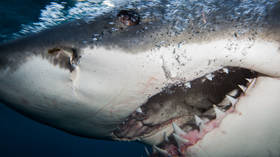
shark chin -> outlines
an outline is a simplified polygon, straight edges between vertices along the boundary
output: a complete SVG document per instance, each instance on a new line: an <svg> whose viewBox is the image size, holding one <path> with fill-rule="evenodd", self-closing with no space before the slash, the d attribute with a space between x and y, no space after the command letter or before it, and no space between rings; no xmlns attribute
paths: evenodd
<svg viewBox="0 0 280 157"><path fill-rule="evenodd" d="M138 141L153 147L154 152L148 152L148 156L183 156L194 157L215 156L220 157L227 156L280 156L280 126L276 124L280 119L278 112L280 105L279 93L280 87L280 15L280 1L213 1L190 1L174 3L170 1L154 2L153 8L147 1L132 2L120 8L116 8L92 19L80 19L71 21L23 38L0 45L0 101L16 111L36 121L78 136L98 139L124 141Z"/></svg>

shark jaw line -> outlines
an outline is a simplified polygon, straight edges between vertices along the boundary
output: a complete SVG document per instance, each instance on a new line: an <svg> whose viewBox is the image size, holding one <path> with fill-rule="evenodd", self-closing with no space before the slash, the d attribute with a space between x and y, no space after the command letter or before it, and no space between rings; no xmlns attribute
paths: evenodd
<svg viewBox="0 0 280 157"><path fill-rule="evenodd" d="M208 133L219 126L223 119L229 114L235 112L235 108L238 103L239 98L246 96L247 89L254 86L256 78L263 75L263 74L247 69L235 67L224 67L220 69L188 82L178 82L165 88L160 92L149 98L146 103L142 105L125 120L113 133L114 138L118 140L138 140L153 145L158 145L159 148L167 151L171 155L178 155L184 151L189 147L195 144L203 138ZM178 126L183 131L178 134L178 129L174 128L174 125ZM154 141L153 137L162 136L160 140ZM179 136L179 140L184 141L183 143L178 142L178 137L175 136Z"/></svg>

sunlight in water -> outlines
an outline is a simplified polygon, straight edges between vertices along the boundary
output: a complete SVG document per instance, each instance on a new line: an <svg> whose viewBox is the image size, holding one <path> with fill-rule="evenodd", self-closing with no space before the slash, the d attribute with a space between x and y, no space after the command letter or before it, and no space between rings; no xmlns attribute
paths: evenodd
<svg viewBox="0 0 280 157"><path fill-rule="evenodd" d="M38 32L42 30L59 24L65 22L75 19L79 19L84 18L82 19L88 20L105 13L110 11L114 8L123 5L128 2L125 0L78 0L73 4L75 5L69 5L69 3L65 2L51 2L42 9L38 21L32 23L24 24L21 25L21 29L20 31L13 34L12 38L17 38L21 36L29 34Z"/></svg>

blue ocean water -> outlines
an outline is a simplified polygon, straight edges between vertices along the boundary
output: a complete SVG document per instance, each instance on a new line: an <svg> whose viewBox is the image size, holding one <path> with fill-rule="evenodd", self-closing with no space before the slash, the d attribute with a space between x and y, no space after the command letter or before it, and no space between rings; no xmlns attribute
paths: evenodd
<svg viewBox="0 0 280 157"><path fill-rule="evenodd" d="M8 108L4 105L0 103L0 157L55 157L59 156L76 157L103 157L112 156L137 157L146 156L144 150L144 144L133 142L118 142L88 139L71 135L61 131L38 123L23 116ZM25 35L39 31L69 20L75 19L87 16L96 16L101 13L109 10L113 7L120 5L125 1L82 0L70 0L66 1L44 0L0 0L0 43L15 39Z"/></svg>

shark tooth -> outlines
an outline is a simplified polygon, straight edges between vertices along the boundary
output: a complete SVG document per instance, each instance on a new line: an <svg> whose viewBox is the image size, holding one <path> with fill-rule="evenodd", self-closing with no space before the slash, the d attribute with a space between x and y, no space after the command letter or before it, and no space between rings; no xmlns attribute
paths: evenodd
<svg viewBox="0 0 280 157"><path fill-rule="evenodd" d="M238 89L233 89L235 90L230 91L227 95L234 97L236 97L237 96L239 92L238 93Z"/></svg>
<svg viewBox="0 0 280 157"><path fill-rule="evenodd" d="M146 151L147 156L150 156L150 152L149 151L146 146L145 148L144 146L145 153Z"/></svg>
<svg viewBox="0 0 280 157"><path fill-rule="evenodd" d="M153 148L157 151L163 155L169 156L169 153L167 151L160 148L155 145L153 145Z"/></svg>
<svg viewBox="0 0 280 157"><path fill-rule="evenodd" d="M242 85L238 85L238 87L245 93L246 90L248 88Z"/></svg>
<svg viewBox="0 0 280 157"><path fill-rule="evenodd" d="M181 146L189 143L190 142L186 139L185 139L174 133L173 134L173 135L175 139L175 140L177 143L180 148Z"/></svg>
<svg viewBox="0 0 280 157"><path fill-rule="evenodd" d="M237 99L231 96L227 95L226 94L226 98L230 101L232 105L235 105L237 101Z"/></svg>
<svg viewBox="0 0 280 157"><path fill-rule="evenodd" d="M141 107L140 107L136 109L136 112L141 113L143 113Z"/></svg>
<svg viewBox="0 0 280 157"><path fill-rule="evenodd" d="M164 135L164 140L167 142L169 142L169 140L166 132L164 132L163 137Z"/></svg>
<svg viewBox="0 0 280 157"><path fill-rule="evenodd" d="M209 74L205 76L206 78L207 79L211 81L213 80L214 76L214 75L210 73L211 74Z"/></svg>
<svg viewBox="0 0 280 157"><path fill-rule="evenodd" d="M224 73L228 74L229 73L229 69L228 68L224 68L222 69Z"/></svg>
<svg viewBox="0 0 280 157"><path fill-rule="evenodd" d="M201 118L196 115L194 115L196 125L200 128L201 131L204 126L204 122Z"/></svg>
<svg viewBox="0 0 280 157"><path fill-rule="evenodd" d="M250 78L246 78L246 80L250 83L254 80Z"/></svg>
<svg viewBox="0 0 280 157"><path fill-rule="evenodd" d="M188 82L186 83L185 84L186 89L187 88L191 88L191 84L192 83Z"/></svg>
<svg viewBox="0 0 280 157"><path fill-rule="evenodd" d="M173 122L172 124L174 131L177 135L186 135L187 133L180 128L181 127L177 126L177 124Z"/></svg>
<svg viewBox="0 0 280 157"><path fill-rule="evenodd" d="M221 110L215 105L213 105L214 110L216 115L216 118L219 118L225 114L226 113Z"/></svg>
<svg viewBox="0 0 280 157"><path fill-rule="evenodd" d="M246 79L249 83L250 84L254 83L256 80L256 78L251 79L253 78L246 78Z"/></svg>

